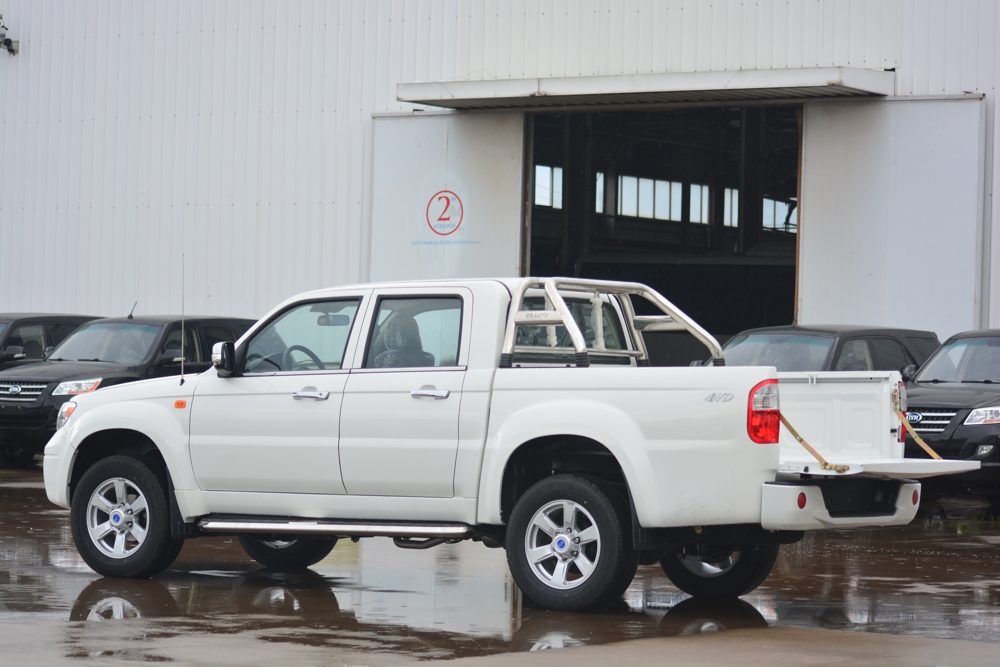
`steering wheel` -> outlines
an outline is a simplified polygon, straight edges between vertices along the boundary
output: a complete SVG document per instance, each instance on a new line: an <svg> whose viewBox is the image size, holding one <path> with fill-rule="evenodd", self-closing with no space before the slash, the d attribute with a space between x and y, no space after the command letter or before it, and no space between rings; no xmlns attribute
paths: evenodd
<svg viewBox="0 0 1000 667"><path fill-rule="evenodd" d="M264 372L265 369L253 367L255 364L259 364L261 362L265 362L274 367L276 371L281 371L282 369L281 365L272 358L274 355L267 356L257 353L252 353L248 355L246 362L246 367L248 372L255 373Z"/></svg>
<svg viewBox="0 0 1000 667"><path fill-rule="evenodd" d="M292 356L293 351L300 351L307 355L311 361L315 364L318 370L325 370L325 366L318 356L308 348L302 345L295 344L289 347L284 351L282 362L282 368L288 370L300 370L297 364L305 362L295 362Z"/></svg>

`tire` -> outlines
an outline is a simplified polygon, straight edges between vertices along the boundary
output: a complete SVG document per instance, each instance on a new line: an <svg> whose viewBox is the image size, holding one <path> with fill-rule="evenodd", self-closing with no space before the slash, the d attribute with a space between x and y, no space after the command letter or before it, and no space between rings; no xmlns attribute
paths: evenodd
<svg viewBox="0 0 1000 667"><path fill-rule="evenodd" d="M773 568L779 549L778 544L764 544L751 547L717 547L698 550L690 549L681 549L669 555L660 561L661 568L676 587L693 596L709 598L733 598L751 592L765 580Z"/></svg>
<svg viewBox="0 0 1000 667"><path fill-rule="evenodd" d="M147 578L167 568L176 556L183 541L171 538L166 486L149 467L135 458L119 455L100 460L85 472L74 492L71 504L71 525L74 541L85 562L98 573L108 577ZM99 537L91 536L99 530L103 533Z"/></svg>
<svg viewBox="0 0 1000 667"><path fill-rule="evenodd" d="M589 609L621 596L635 575L639 560L631 544L628 507L623 498L611 486L599 481L572 475L557 475L538 482L519 498L511 514L505 541L508 563L514 580L530 603L546 609L573 611ZM567 507L572 510L573 516L567 520ZM529 550L536 555L529 563Z"/></svg>
<svg viewBox="0 0 1000 667"><path fill-rule="evenodd" d="M337 538L315 538L269 539L241 536L239 542L248 555L267 568L282 572L291 572L303 570L320 561L332 551L337 542Z"/></svg>

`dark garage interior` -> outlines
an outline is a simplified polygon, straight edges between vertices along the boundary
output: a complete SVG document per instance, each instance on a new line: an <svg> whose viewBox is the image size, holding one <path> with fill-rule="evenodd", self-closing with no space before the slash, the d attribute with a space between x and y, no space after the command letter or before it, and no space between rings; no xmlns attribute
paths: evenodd
<svg viewBox="0 0 1000 667"><path fill-rule="evenodd" d="M529 275L564 275L644 282L661 292L722 341L745 328L791 323L794 318L800 130L801 114L798 106L731 106L650 111L619 111L542 113L529 117L534 167L529 173L532 193Z"/></svg>

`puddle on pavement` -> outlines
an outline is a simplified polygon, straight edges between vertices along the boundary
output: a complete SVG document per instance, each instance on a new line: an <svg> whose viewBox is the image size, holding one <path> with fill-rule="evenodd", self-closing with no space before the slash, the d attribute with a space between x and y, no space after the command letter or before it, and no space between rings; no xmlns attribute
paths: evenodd
<svg viewBox="0 0 1000 667"><path fill-rule="evenodd" d="M398 550L387 540L342 541L326 559L305 573L290 575L259 569L231 539L189 540L174 568L152 580L101 579L84 565L72 544L67 513L47 503L37 471L4 473L0 477L0 621L23 629L27 646L33 632L55 632L62 646L50 647L62 661L109 658L149 661L181 660L205 639L211 647L226 639L245 652L239 661L269 663L288 648L321 656L390 656L420 660L551 649L648 637L685 635L770 626L813 627L992 641L1000 637L1000 526L996 522L932 517L903 528L818 533L784 549L773 574L760 589L740 600L718 602L689 599L670 584L656 566L642 567L623 600L592 614L546 612L524 605L509 576L503 551L472 543L447 545L424 551Z"/></svg>

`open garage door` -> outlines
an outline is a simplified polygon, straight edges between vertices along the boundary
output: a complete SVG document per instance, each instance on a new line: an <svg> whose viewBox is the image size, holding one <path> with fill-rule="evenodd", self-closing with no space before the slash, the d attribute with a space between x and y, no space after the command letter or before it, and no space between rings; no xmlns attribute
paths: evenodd
<svg viewBox="0 0 1000 667"><path fill-rule="evenodd" d="M382 280L519 275L523 186L524 118L522 112L472 114L429 114L375 117L374 124L371 280Z"/></svg>
<svg viewBox="0 0 1000 667"><path fill-rule="evenodd" d="M982 254L982 210L984 138L984 101L978 98L806 104L804 114L798 305L799 323L857 323L931 329L943 336L981 326Z"/></svg>

